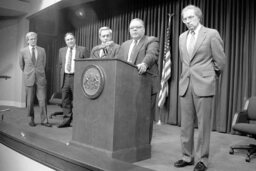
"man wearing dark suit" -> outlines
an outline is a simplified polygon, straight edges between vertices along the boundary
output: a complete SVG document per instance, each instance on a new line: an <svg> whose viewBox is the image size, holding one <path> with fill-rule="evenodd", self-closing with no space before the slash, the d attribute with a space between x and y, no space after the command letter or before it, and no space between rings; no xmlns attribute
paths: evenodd
<svg viewBox="0 0 256 171"><path fill-rule="evenodd" d="M46 62L46 54L44 48L37 46L37 34L33 32L30 32L26 34L26 40L28 44L28 46L20 50L19 63L21 69L23 73L24 80L26 93L26 102L28 113L29 118L30 116L30 120L29 125L33 127L36 126L34 119L34 104L35 92L39 103L41 120L41 125L49 127L51 126L48 122L47 114L46 99L46 84L47 84L45 72Z"/></svg>
<svg viewBox="0 0 256 171"><path fill-rule="evenodd" d="M188 30L180 35L179 40L179 49L182 66L182 71L179 86L179 91L181 107L181 133L182 155L182 159L174 163L175 167L182 167L194 164L194 158L198 161L193 171L204 171L207 169L209 153L211 126L211 118L213 98L215 94L215 89L216 79L220 74L225 64L225 56L223 46L223 42L217 30L213 29L207 28L200 24L200 21L202 17L202 12L197 6L189 5L182 10L182 17L183 23L187 26ZM195 155L194 152L194 124L197 117L198 123L198 136L195 149Z"/></svg>
<svg viewBox="0 0 256 171"><path fill-rule="evenodd" d="M148 71L152 73L151 78L151 106L150 123L149 138L149 142L151 142L153 130L153 120L155 112L156 98L156 96L159 90L160 84L159 74L158 69L159 44L157 37L150 36L146 36L145 33L145 29L144 22L140 19L136 18L132 20L131 21L129 27L131 39L123 43L120 48L117 58L127 61L137 66L139 75L140 74L142 74Z"/></svg>
<svg viewBox="0 0 256 171"><path fill-rule="evenodd" d="M63 112L64 116L63 121L58 127L61 128L65 127L69 127L71 123L73 115L72 110L72 106L74 85L74 81L75 63L74 59L84 58L88 58L89 56L89 52L86 47L78 46L76 45L76 41L74 35L71 33L66 33L64 38L67 46L59 49L59 62L61 70L61 78L62 98L62 104Z"/></svg>
<svg viewBox="0 0 256 171"><path fill-rule="evenodd" d="M91 58L114 58L118 52L120 47L121 46L117 44L112 41L112 30L108 27L101 27L99 30L99 39L101 40L101 44L94 47L91 51L90 59Z"/></svg>

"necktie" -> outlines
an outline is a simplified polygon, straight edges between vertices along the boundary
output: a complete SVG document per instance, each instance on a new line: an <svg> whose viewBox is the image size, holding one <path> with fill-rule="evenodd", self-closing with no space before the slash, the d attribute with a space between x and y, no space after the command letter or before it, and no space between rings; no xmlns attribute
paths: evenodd
<svg viewBox="0 0 256 171"><path fill-rule="evenodd" d="M105 56L107 56L108 52L107 48L105 48L103 49L104 55Z"/></svg>
<svg viewBox="0 0 256 171"><path fill-rule="evenodd" d="M108 52L106 48L102 49L100 51L100 58L105 58L103 57L107 56Z"/></svg>
<svg viewBox="0 0 256 171"><path fill-rule="evenodd" d="M70 72L71 70L72 54L72 48L70 48L70 49L67 62L67 71Z"/></svg>
<svg viewBox="0 0 256 171"><path fill-rule="evenodd" d="M129 56L127 61L131 63L133 62L134 55L137 43L138 40L134 40L133 43L134 44L130 46L133 46L131 48L131 52Z"/></svg>
<svg viewBox="0 0 256 171"><path fill-rule="evenodd" d="M195 44L195 32L193 31L190 32L191 35L190 40L188 44L187 51L188 49L188 53L189 55L191 59L192 57L192 56Z"/></svg>
<svg viewBox="0 0 256 171"><path fill-rule="evenodd" d="M32 61L35 66L36 61L35 54L35 47L32 47Z"/></svg>

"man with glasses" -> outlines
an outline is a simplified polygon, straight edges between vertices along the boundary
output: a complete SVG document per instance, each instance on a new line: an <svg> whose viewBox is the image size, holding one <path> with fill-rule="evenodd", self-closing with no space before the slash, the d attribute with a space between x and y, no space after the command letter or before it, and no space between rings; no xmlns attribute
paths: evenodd
<svg viewBox="0 0 256 171"><path fill-rule="evenodd" d="M202 12L197 6L189 5L183 9L181 14L183 23L185 24L188 30L181 34L179 38L179 49L182 66L182 71L179 83L179 92L181 108L181 133L182 155L182 159L175 162L174 167L183 167L194 164L194 160L198 161L193 171L204 171L207 169L209 153L211 126L212 103L216 88L216 78L219 77L225 64L225 56L223 46L223 42L217 30L204 27L200 22L202 18ZM194 151L194 127L196 119L198 120L198 135L195 148L195 154Z"/></svg>
<svg viewBox="0 0 256 171"><path fill-rule="evenodd" d="M148 71L152 73L151 78L151 104L150 123L149 138L149 142L150 144L152 138L153 124L153 120L155 112L156 96L159 90L160 85L158 69L159 44L159 42L157 38L152 36L146 36L145 33L145 28L144 23L141 19L137 18L131 20L129 27L131 39L127 41L126 41L121 45L117 58L121 59L137 66L139 75L140 74L142 74Z"/></svg>
<svg viewBox="0 0 256 171"><path fill-rule="evenodd" d="M91 51L90 59L91 58L114 58L118 52L120 47L121 46L117 44L112 41L112 30L108 27L104 26L99 29L99 38L101 42L101 44L94 47Z"/></svg>

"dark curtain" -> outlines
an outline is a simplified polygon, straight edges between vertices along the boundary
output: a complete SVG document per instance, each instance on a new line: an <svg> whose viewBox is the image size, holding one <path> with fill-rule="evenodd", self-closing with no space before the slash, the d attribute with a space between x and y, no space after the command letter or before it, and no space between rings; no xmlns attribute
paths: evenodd
<svg viewBox="0 0 256 171"><path fill-rule="evenodd" d="M169 95L163 108L157 110L157 114L156 119L161 118L162 121L169 124L180 125L180 115L178 89L179 78L181 70L181 65L178 52L178 39L180 34L186 30L185 26L181 20L181 11L187 4L193 4L200 7L204 15L202 24L207 27L214 28L218 30L224 42L224 47L227 58L225 69L217 84L218 90L215 99L213 114L213 129L222 132L230 132L232 119L235 113L241 109L244 103L247 98L256 94L256 64L256 45L255 41L256 35L256 23L255 0L158 0L131 0L127 1L121 0L109 0L101 1L97 0L94 2L82 5L90 14L88 18L80 18L71 14L82 6L73 7L69 11L68 19L74 29L78 45L82 45L88 47L90 51L94 45L99 44L98 33L98 29L103 26L109 26L113 31L113 40L120 44L129 38L129 33L128 26L131 19L139 17L145 21L146 34L158 37L160 41L160 47L159 70L161 71L166 30L168 19L168 13L173 13L174 15L172 22L171 33L172 64L171 68L172 72L169 82L170 88ZM64 41L62 36L62 40L54 42L56 48L60 41Z"/></svg>

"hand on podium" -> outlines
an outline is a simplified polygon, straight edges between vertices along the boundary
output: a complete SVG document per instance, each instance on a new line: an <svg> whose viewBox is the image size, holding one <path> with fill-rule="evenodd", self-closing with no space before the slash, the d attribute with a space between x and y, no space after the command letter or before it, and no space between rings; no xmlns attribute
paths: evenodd
<svg viewBox="0 0 256 171"><path fill-rule="evenodd" d="M141 63L137 65L138 71L139 69L139 74L142 74L146 72L147 68L147 64L143 63Z"/></svg>

